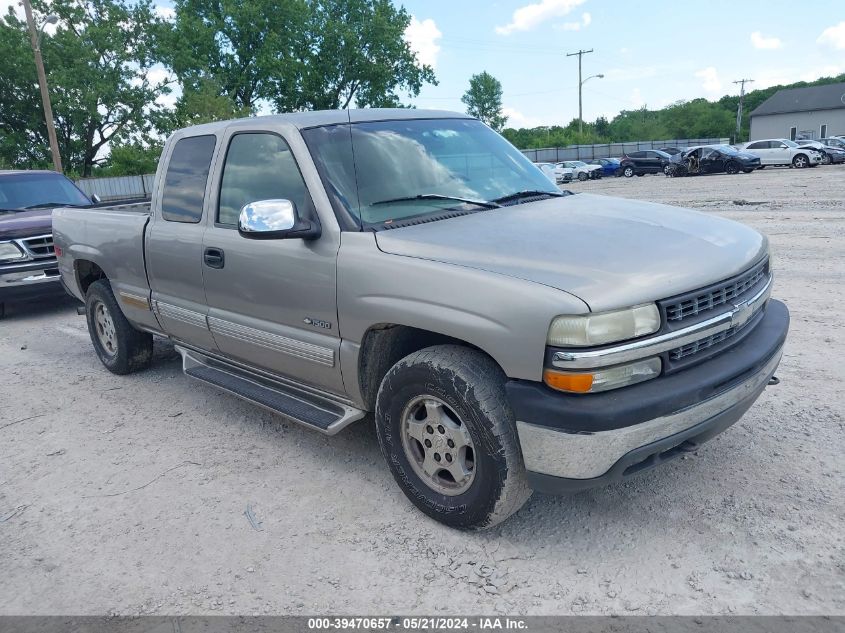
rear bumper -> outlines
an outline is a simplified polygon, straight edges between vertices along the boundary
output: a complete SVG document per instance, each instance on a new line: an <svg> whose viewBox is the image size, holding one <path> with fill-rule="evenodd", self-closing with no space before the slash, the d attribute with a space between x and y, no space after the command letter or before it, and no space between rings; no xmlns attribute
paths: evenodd
<svg viewBox="0 0 845 633"><path fill-rule="evenodd" d="M741 418L763 391L779 364L789 321L788 312L781 302L771 301L763 318L752 333L739 344L708 361L673 375L615 391L585 396L566 396L540 385L513 381L507 384L509 398L517 420L517 428L530 484L538 491L561 493L605 484L657 465L695 447L726 429Z"/></svg>
<svg viewBox="0 0 845 633"><path fill-rule="evenodd" d="M0 270L0 302L30 299L49 296L58 296L66 294L62 286L56 260L50 260L46 262L38 262L17 266L12 269L6 269Z"/></svg>

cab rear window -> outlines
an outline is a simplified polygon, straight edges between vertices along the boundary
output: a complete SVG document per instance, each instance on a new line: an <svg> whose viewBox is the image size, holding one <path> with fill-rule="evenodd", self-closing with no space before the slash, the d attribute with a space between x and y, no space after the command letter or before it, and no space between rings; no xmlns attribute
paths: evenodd
<svg viewBox="0 0 845 633"><path fill-rule="evenodd" d="M216 142L214 134L180 139L176 144L170 158L165 178L162 200L162 216L164 220L187 223L198 223L202 217L205 193L212 158Z"/></svg>

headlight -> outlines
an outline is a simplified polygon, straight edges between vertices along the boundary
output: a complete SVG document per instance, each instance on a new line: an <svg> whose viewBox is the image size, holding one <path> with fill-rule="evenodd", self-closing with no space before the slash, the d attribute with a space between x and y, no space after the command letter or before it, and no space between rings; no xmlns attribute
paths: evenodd
<svg viewBox="0 0 845 633"><path fill-rule="evenodd" d="M13 243L9 242L2 242L0 245L0 261L6 261L23 259L27 256Z"/></svg>
<svg viewBox="0 0 845 633"><path fill-rule="evenodd" d="M547 340L548 345L559 347L575 346L579 347L599 345L633 338L656 332L661 326L660 315L656 305L652 303L616 311L575 316L559 316L553 320L549 329Z"/></svg>
<svg viewBox="0 0 845 633"><path fill-rule="evenodd" d="M660 358L651 358L626 364L611 367L575 372L561 371L553 369L544 369L543 378L545 383L556 390L574 393L596 393L631 385L657 377L661 374L662 364Z"/></svg>

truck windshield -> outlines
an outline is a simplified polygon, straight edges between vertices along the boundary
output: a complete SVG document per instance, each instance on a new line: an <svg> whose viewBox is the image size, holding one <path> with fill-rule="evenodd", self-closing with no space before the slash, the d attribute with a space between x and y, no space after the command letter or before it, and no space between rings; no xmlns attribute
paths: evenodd
<svg viewBox="0 0 845 633"><path fill-rule="evenodd" d="M480 209L497 205L486 204L521 192L535 192L561 195L560 190L516 148L481 122L471 119L413 119L407 120L372 122L314 128L303 132L330 194L360 225L369 226L437 213L450 208Z"/></svg>
<svg viewBox="0 0 845 633"><path fill-rule="evenodd" d="M0 208L5 212L12 212L41 207L80 206L89 206L91 202L73 183L63 176L57 173L43 172L19 172L21 173L0 174Z"/></svg>

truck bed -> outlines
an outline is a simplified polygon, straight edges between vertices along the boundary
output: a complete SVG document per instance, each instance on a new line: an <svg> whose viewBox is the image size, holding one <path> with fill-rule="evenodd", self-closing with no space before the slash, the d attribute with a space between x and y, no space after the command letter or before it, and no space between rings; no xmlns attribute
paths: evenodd
<svg viewBox="0 0 845 633"><path fill-rule="evenodd" d="M133 203L87 208L61 208L53 210L53 226L54 242L58 248L59 269L64 283L71 293L84 301L84 292L80 285L80 278L90 264L95 264L109 279L116 298L123 304L121 293L148 300L150 291L147 280L144 255L144 238L150 218L150 202Z"/></svg>

